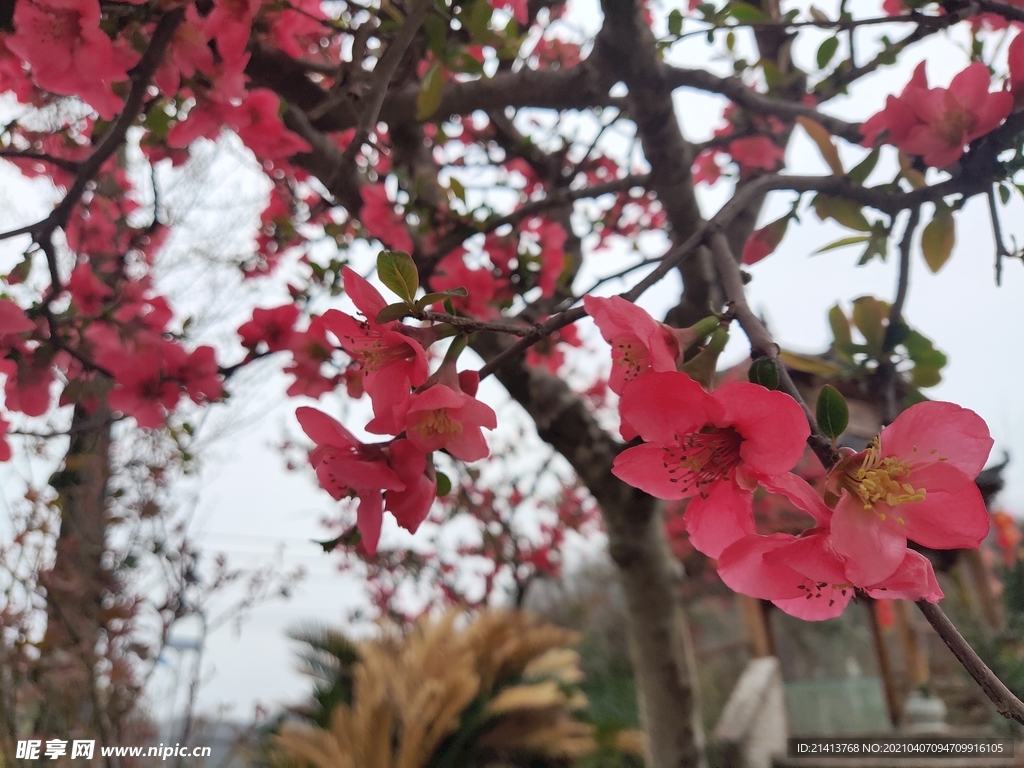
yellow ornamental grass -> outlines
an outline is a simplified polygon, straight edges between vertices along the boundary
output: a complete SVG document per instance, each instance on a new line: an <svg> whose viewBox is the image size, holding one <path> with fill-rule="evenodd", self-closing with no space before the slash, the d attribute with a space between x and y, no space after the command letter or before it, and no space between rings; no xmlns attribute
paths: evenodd
<svg viewBox="0 0 1024 768"><path fill-rule="evenodd" d="M329 731L299 722L285 724L276 739L276 761L279 766L323 768L424 768L434 761L463 766L506 755L521 754L556 757L578 757L596 750L591 727L575 719L572 713L585 707L587 701L577 687L583 678L577 653L568 647L579 639L575 633L540 622L526 613L489 611L470 619L453 610L438 620L423 619L405 634L389 630L380 638L358 644L359 661L354 667L351 705L339 705L332 713Z"/></svg>

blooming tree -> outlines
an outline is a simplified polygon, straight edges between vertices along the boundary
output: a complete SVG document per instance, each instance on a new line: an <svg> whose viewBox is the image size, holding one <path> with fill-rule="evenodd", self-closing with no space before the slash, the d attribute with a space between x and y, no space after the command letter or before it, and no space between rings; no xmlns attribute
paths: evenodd
<svg viewBox="0 0 1024 768"><path fill-rule="evenodd" d="M1024 7L994 0L818 7L769 0L670 5L603 0L599 15L562 0L410 0L401 2L13 0L0 6L0 84L8 96L0 157L59 191L49 215L1 233L24 257L8 268L0 297L0 373L4 375L0 460L20 450L30 421L60 408L68 419L65 465L50 481L60 527L52 566L45 565L46 649L78 646L87 688L95 693L111 628L108 587L112 439L128 425L178 435L186 402L206 407L225 398L236 372L264 357L279 360L287 374L315 476L350 529L332 544L375 558L386 516L413 533L448 499L469 500L497 544L515 539L506 514L525 498L447 476L467 462L488 463L499 415L480 385L492 376L573 471L538 548L516 540L510 557L484 545L474 553L547 573L566 529L585 530L590 519L565 512L564 499L600 513L624 589L652 768L697 765L699 742L691 728L693 699L671 550L665 544L661 500L687 503L682 523L693 547L715 559L725 584L809 620L836 616L856 594L914 600L1005 714L1024 722L1024 706L992 677L935 605L943 597L930 564L908 541L934 548L976 548L988 532L988 517L974 481L993 443L981 418L951 403L923 402L918 388L937 383L936 353L902 319L912 256L918 247L933 272L950 257L959 209L974 195L989 201L999 271L1012 252L999 225L1021 163ZM288 282L289 303L251 309L232 346L202 345L159 288L155 267L169 231L158 207L145 211L135 165L182 166L203 142L232 132L251 154L270 188L253 244L237 265L249 280ZM853 314L865 344L852 342L849 321L832 316L836 356L866 368L888 426L860 453L839 444L847 419L843 398L827 387L809 408L774 340L744 300L745 267L771 257L800 216L833 220L853 232L821 250L858 246L865 264L898 243L901 273L892 303L863 300ZM969 42L963 68L946 87L930 85L924 63L876 111L852 122L836 117L831 102L947 30ZM806 531L758 534L751 509L757 488L784 496L811 521ZM589 317L610 347L584 346L611 374L586 385L566 374L566 353L584 343L573 326ZM722 126L703 142L690 135L680 88L723 97ZM750 341L750 381L715 385L716 358L737 326ZM787 174L786 145L800 132L816 144L828 173ZM683 283L674 308L660 321L634 302L676 274ZM309 402L332 392L368 402L367 418L356 421ZM100 728L84 695L57 718L69 731ZM809 444L827 473L823 492L792 472ZM374 248L378 288L354 269L361 242ZM770 194L789 201L789 213L754 228ZM713 186L728 198L714 213L698 203L698 186ZM701 68L670 63L697 41ZM903 352L916 363L910 383L898 363ZM355 312L334 300L343 290Z"/></svg>

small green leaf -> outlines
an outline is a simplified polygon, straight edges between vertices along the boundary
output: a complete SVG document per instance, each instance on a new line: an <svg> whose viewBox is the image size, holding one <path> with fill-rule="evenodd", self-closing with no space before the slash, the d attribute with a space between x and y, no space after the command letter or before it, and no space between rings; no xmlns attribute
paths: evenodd
<svg viewBox="0 0 1024 768"><path fill-rule="evenodd" d="M741 24L752 24L766 21L763 11L747 3L733 1L729 6L729 12L735 20Z"/></svg>
<svg viewBox="0 0 1024 768"><path fill-rule="evenodd" d="M837 348L842 347L847 347L852 345L852 338L849 320L838 304L832 307L828 313L829 322L833 333L834 343Z"/></svg>
<svg viewBox="0 0 1024 768"><path fill-rule="evenodd" d="M844 398L833 386L825 384L818 397L816 409L816 417L820 430L827 436L834 441L838 439L846 429L849 421L849 410Z"/></svg>
<svg viewBox="0 0 1024 768"><path fill-rule="evenodd" d="M833 250L852 245L866 243L871 239L870 236L865 235L861 236L854 236L842 238L824 246L813 252L812 256Z"/></svg>
<svg viewBox="0 0 1024 768"><path fill-rule="evenodd" d="M325 553L330 553L339 546L351 547L357 545L361 540L361 534L356 526L352 526L336 538L330 540L322 541L314 540L314 543L320 545Z"/></svg>
<svg viewBox="0 0 1024 768"><path fill-rule="evenodd" d="M683 17L679 9L673 9L670 13L668 19L668 30L670 35L677 36L681 35L683 24Z"/></svg>
<svg viewBox="0 0 1024 768"><path fill-rule="evenodd" d="M816 58L816 62L819 69L825 69L837 52L839 41L837 35L824 40L817 49Z"/></svg>
<svg viewBox="0 0 1024 768"><path fill-rule="evenodd" d="M466 191L464 185L456 178L452 177L449 182L451 190L455 196L464 202L466 201Z"/></svg>
<svg viewBox="0 0 1024 768"><path fill-rule="evenodd" d="M452 484L447 475L442 472L436 472L436 495L439 497L447 496L451 492Z"/></svg>
<svg viewBox="0 0 1024 768"><path fill-rule="evenodd" d="M814 199L812 204L817 214L823 222L830 217L840 224L854 230L870 232L872 228L858 204L846 199L832 197L822 194L817 194Z"/></svg>
<svg viewBox="0 0 1024 768"><path fill-rule="evenodd" d="M476 0L473 5L470 15L469 26L470 35L473 40L479 42L485 42L489 40L491 36L489 27L492 15L493 9L490 3L483 0Z"/></svg>
<svg viewBox="0 0 1024 768"><path fill-rule="evenodd" d="M941 382L941 376L939 368L931 366L923 366L919 365L914 367L911 373L911 385L925 388L935 386Z"/></svg>
<svg viewBox="0 0 1024 768"><path fill-rule="evenodd" d="M416 307L421 310L433 304L440 303L451 297L464 297L468 295L468 291L462 287L455 287L457 288L448 289L442 292L435 292L429 293L420 298L416 303Z"/></svg>
<svg viewBox="0 0 1024 768"><path fill-rule="evenodd" d="M933 217L922 233L921 244L923 254L928 267L933 273L937 273L949 259L955 242L955 227L952 212L948 206L941 202L937 202Z"/></svg>
<svg viewBox="0 0 1024 768"><path fill-rule="evenodd" d="M375 319L375 322L381 324L404 318L413 314L411 309L404 301L386 306L380 311Z"/></svg>
<svg viewBox="0 0 1024 768"><path fill-rule="evenodd" d="M1006 183L1001 183L998 187L999 194L1001 202L1005 205L1009 203L1011 192L1009 187Z"/></svg>
<svg viewBox="0 0 1024 768"><path fill-rule="evenodd" d="M795 119L815 143L833 173L840 176L845 174L843 166L836 147L828 130L817 122L804 116L800 116Z"/></svg>
<svg viewBox="0 0 1024 768"><path fill-rule="evenodd" d="M874 170L880 155L880 148L875 148L859 163L849 172L849 178L856 183L863 184Z"/></svg>
<svg viewBox="0 0 1024 768"><path fill-rule="evenodd" d="M774 361L766 357L761 357L752 361L748 371L748 380L753 383L758 384L770 390L777 390L779 385L779 374L778 369Z"/></svg>
<svg viewBox="0 0 1024 768"><path fill-rule="evenodd" d="M414 301L416 292L419 286L418 275L415 264L409 254L401 251L383 251L378 255L377 262L378 276L382 283L405 301L410 303Z"/></svg>
<svg viewBox="0 0 1024 768"><path fill-rule="evenodd" d="M441 104L444 84L440 62L435 61L427 71L422 81L421 88L417 98L417 114L416 119L421 121L431 117Z"/></svg>
<svg viewBox="0 0 1024 768"><path fill-rule="evenodd" d="M872 356L877 359L881 353L885 332L884 321L887 316L887 305L873 297L865 296L853 301L853 316L854 324L864 337Z"/></svg>

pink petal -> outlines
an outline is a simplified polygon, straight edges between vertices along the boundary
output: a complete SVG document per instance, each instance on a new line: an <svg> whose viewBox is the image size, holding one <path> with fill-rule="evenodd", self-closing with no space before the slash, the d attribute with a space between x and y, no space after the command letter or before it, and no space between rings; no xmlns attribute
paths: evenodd
<svg viewBox="0 0 1024 768"><path fill-rule="evenodd" d="M307 406L303 406L296 409L296 417L307 436L317 444L342 448L353 448L359 445L359 441L338 422L327 414Z"/></svg>
<svg viewBox="0 0 1024 768"><path fill-rule="evenodd" d="M740 447L740 456L753 470L771 476L790 471L803 456L810 429L803 411L792 397L781 392L771 391L761 386L745 382L736 382L719 387L710 396L724 408L722 420L715 422L718 427L735 426L744 439Z"/></svg>
<svg viewBox="0 0 1024 768"><path fill-rule="evenodd" d="M831 529L835 551L847 558L846 571L849 581L858 586L878 583L891 575L904 559L906 550L906 535L902 527L889 517L883 522L874 511L864 509L859 500L852 499L846 491L836 507L831 522Z"/></svg>
<svg viewBox="0 0 1024 768"><path fill-rule="evenodd" d="M845 566L845 560L834 551L830 536L825 531L800 536L793 541L765 555L765 562L769 564L786 565L798 573L816 583L824 583L832 585L844 585L847 581Z"/></svg>
<svg viewBox="0 0 1024 768"><path fill-rule="evenodd" d="M628 484L658 498L666 500L677 500L690 495L673 481L664 462L664 450L661 446L649 443L625 449L615 458L612 469L614 475Z"/></svg>
<svg viewBox="0 0 1024 768"><path fill-rule="evenodd" d="M375 323L378 313L387 306L387 302L375 287L353 270L345 266L342 270L343 286L346 292L358 309L371 323Z"/></svg>
<svg viewBox="0 0 1024 768"><path fill-rule="evenodd" d="M765 555L795 540L791 534L776 533L768 536L750 535L737 541L723 551L718 559L718 572L724 583L736 592L757 598L770 600L801 597L806 593L798 587L805 579L786 565L767 562Z"/></svg>
<svg viewBox="0 0 1024 768"><path fill-rule="evenodd" d="M371 490L360 494L357 512L357 526L362 538L361 543L367 553L371 555L376 553L382 525L383 513L383 498L379 490Z"/></svg>
<svg viewBox="0 0 1024 768"><path fill-rule="evenodd" d="M622 393L619 410L622 420L627 422L647 441L666 445L673 441L675 436L695 431L708 424L711 415L709 411L719 410L704 390L686 374L674 372L658 372L647 374L628 383Z"/></svg>
<svg viewBox="0 0 1024 768"><path fill-rule="evenodd" d="M880 438L883 455L896 457L911 466L933 461L939 457L946 457L948 465L958 468L972 478L982 470L992 448L993 441L984 420L974 412L949 402L922 402L903 411L894 422L883 429Z"/></svg>
<svg viewBox="0 0 1024 768"><path fill-rule="evenodd" d="M772 600L773 604L789 615L807 621L819 621L835 618L842 614L855 592L852 588L842 589L835 587L827 587L821 591L820 596L805 596L801 598Z"/></svg>
<svg viewBox="0 0 1024 768"><path fill-rule="evenodd" d="M908 550L903 561L895 573L883 582L866 589L867 593L873 598L918 600L923 599L935 603L942 599L943 593L937 581L930 561L919 553Z"/></svg>
<svg viewBox="0 0 1024 768"><path fill-rule="evenodd" d="M753 494L728 481L720 481L713 484L707 497L695 496L688 504L684 519L691 544L699 551L712 558L718 558L725 549L740 539L755 533L755 529L752 511Z"/></svg>
<svg viewBox="0 0 1024 768"><path fill-rule="evenodd" d="M759 483L769 492L779 494L784 496L799 509L811 515L819 526L827 526L832 516L832 510L827 507L818 492L805 480L800 476L790 473L786 473L772 477L762 477L758 478Z"/></svg>
<svg viewBox="0 0 1024 768"><path fill-rule="evenodd" d="M464 461L470 462L485 458L489 455L489 449L480 428L464 424L464 429L445 446L447 451L453 456Z"/></svg>
<svg viewBox="0 0 1024 768"><path fill-rule="evenodd" d="M952 79L948 91L962 105L976 112L988 95L991 78L989 71L986 65L980 62L973 62Z"/></svg>
<svg viewBox="0 0 1024 768"><path fill-rule="evenodd" d="M980 492L974 482L969 482L954 493L928 491L924 500L901 505L893 512L906 522L904 527L907 538L932 549L977 549L988 533L990 525L989 515Z"/></svg>

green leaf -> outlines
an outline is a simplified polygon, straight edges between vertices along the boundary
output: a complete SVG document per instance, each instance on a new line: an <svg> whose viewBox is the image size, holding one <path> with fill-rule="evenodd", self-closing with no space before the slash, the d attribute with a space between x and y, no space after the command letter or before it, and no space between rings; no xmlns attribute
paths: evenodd
<svg viewBox="0 0 1024 768"><path fill-rule="evenodd" d="M819 69L825 69L833 58L838 49L839 41L837 35L824 40L817 49L816 58L816 62Z"/></svg>
<svg viewBox="0 0 1024 768"><path fill-rule="evenodd" d="M439 497L447 496L451 492L452 486L451 480L442 472L436 472L436 495Z"/></svg>
<svg viewBox="0 0 1024 768"><path fill-rule="evenodd" d="M852 338L849 320L838 304L829 309L828 316L829 322L833 333L834 343L837 348L842 347L847 347L852 345Z"/></svg>
<svg viewBox="0 0 1024 768"><path fill-rule="evenodd" d="M489 41L492 35L489 27L493 11L491 4L485 0L476 0L470 13L469 26L469 30L472 40L479 42L485 42Z"/></svg>
<svg viewBox="0 0 1024 768"><path fill-rule="evenodd" d="M735 20L741 24L752 24L766 21L764 13L759 9L751 5L744 2L732 2L729 6L729 12Z"/></svg>
<svg viewBox="0 0 1024 768"><path fill-rule="evenodd" d="M812 255L816 255L847 246L868 242L871 238L866 235L861 236L853 236L839 239L814 251Z"/></svg>
<svg viewBox="0 0 1024 768"><path fill-rule="evenodd" d="M761 357L752 361L748 371L748 380L753 383L758 384L770 390L777 390L779 385L779 372L775 362L766 357Z"/></svg>
<svg viewBox="0 0 1024 768"><path fill-rule="evenodd" d="M408 317L414 313L407 303L403 302L398 302L384 307L377 315L374 321L381 324Z"/></svg>
<svg viewBox="0 0 1024 768"><path fill-rule="evenodd" d="M1010 189L1008 185L1004 183L1000 183L998 187L999 194L1001 202L1005 205L1009 203L1011 193Z"/></svg>
<svg viewBox="0 0 1024 768"><path fill-rule="evenodd" d="M435 61L427 71L423 79L420 91L417 98L417 112L416 119L422 121L430 117L439 108L442 98L444 84L440 62Z"/></svg>
<svg viewBox="0 0 1024 768"><path fill-rule="evenodd" d="M673 9L670 13L668 19L668 30L670 35L677 36L681 35L683 24L683 17L679 9Z"/></svg>
<svg viewBox="0 0 1024 768"><path fill-rule="evenodd" d="M462 287L455 287L457 288L448 289L442 292L435 292L429 293L420 298L416 303L416 307L421 310L433 304L442 302L451 297L464 297L468 295L468 291Z"/></svg>
<svg viewBox="0 0 1024 768"><path fill-rule="evenodd" d="M918 387L931 387L941 383L941 374L939 368L931 366L915 366L911 374L911 385Z"/></svg>
<svg viewBox="0 0 1024 768"><path fill-rule="evenodd" d="M812 203L817 214L822 221L831 218L840 224L854 230L870 232L872 227L864 215L860 206L852 201L840 198L831 197L823 194L817 194Z"/></svg>
<svg viewBox="0 0 1024 768"><path fill-rule="evenodd" d="M880 148L875 148L859 163L849 172L849 178L856 183L863 184L874 169L878 161L880 154Z"/></svg>
<svg viewBox="0 0 1024 768"><path fill-rule="evenodd" d="M384 285L405 301L410 303L414 301L416 292L419 286L418 275L415 265L410 255L401 251L383 251L378 255L377 262L378 276Z"/></svg>
<svg viewBox="0 0 1024 768"><path fill-rule="evenodd" d="M955 226L951 209L941 201L936 203L935 211L932 219L924 229L921 240L922 253L929 268L933 273L937 273L949 259L955 242Z"/></svg>
<svg viewBox="0 0 1024 768"><path fill-rule="evenodd" d="M450 188L455 196L464 202L466 201L466 191L464 185L456 178L452 177L449 181Z"/></svg>
<svg viewBox="0 0 1024 768"><path fill-rule="evenodd" d="M849 421L849 410L844 398L833 386L825 384L818 397L816 409L816 417L820 430L827 436L834 441L838 439L846 429Z"/></svg>
<svg viewBox="0 0 1024 768"><path fill-rule="evenodd" d="M804 116L798 116L796 120L816 145L833 173L840 176L845 174L843 166L836 147L828 130L815 121Z"/></svg>
<svg viewBox="0 0 1024 768"><path fill-rule="evenodd" d="M853 318L854 324L864 337L871 355L877 359L881 352L885 334L884 322L887 316L887 305L873 297L865 296L853 301Z"/></svg>
<svg viewBox="0 0 1024 768"><path fill-rule="evenodd" d="M325 553L330 553L339 546L351 547L357 545L361 540L361 534L356 526L353 526L334 539L324 541L314 540L314 543L320 545Z"/></svg>

